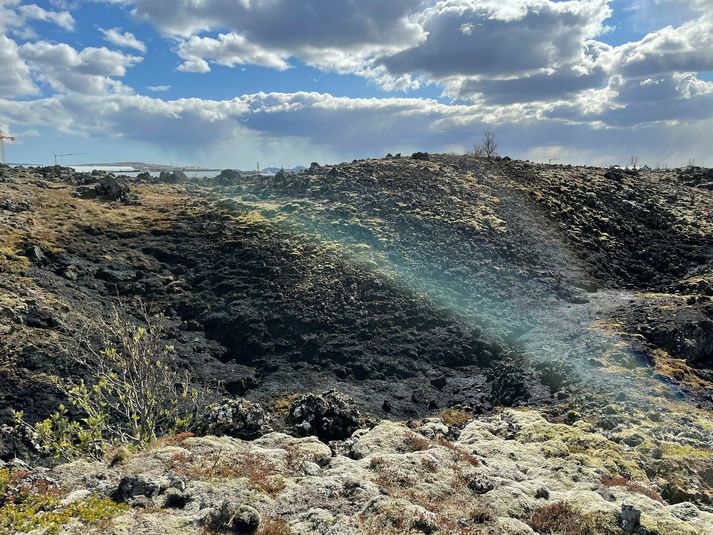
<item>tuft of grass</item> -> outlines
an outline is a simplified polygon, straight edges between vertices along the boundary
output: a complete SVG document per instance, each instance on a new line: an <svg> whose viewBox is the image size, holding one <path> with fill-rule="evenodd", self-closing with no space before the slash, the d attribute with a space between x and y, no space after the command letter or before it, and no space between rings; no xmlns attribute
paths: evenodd
<svg viewBox="0 0 713 535"><path fill-rule="evenodd" d="M148 450L152 450L172 446L177 446L187 439L193 437L195 433L189 432L182 432L161 437L151 441L148 445Z"/></svg>
<svg viewBox="0 0 713 535"><path fill-rule="evenodd" d="M428 449L432 446L432 442L428 439L416 433L411 432L407 435L405 440L406 444L410 451L414 452L419 451L424 451Z"/></svg>
<svg viewBox="0 0 713 535"><path fill-rule="evenodd" d="M454 444L447 440L443 439L439 439L435 441L436 444L445 448L449 450L455 459L455 460L465 462L475 467L480 466L480 462L476 456L468 452L464 449Z"/></svg>
<svg viewBox="0 0 713 535"><path fill-rule="evenodd" d="M460 428L466 425L472 418L469 414L463 411L451 408L449 408L441 412L439 416L445 424L451 427L455 427Z"/></svg>
<svg viewBox="0 0 713 535"><path fill-rule="evenodd" d="M110 467L122 466L128 463L132 457L134 455L129 448L125 446L123 446L110 451L109 451L105 457Z"/></svg>

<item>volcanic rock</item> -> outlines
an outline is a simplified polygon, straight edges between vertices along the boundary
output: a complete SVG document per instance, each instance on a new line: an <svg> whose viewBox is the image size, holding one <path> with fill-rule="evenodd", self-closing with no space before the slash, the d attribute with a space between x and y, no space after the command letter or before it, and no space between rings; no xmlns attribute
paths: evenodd
<svg viewBox="0 0 713 535"><path fill-rule="evenodd" d="M162 171L159 176L158 180L161 182L173 184L185 183L188 182L188 177L184 172L179 170L173 171Z"/></svg>
<svg viewBox="0 0 713 535"><path fill-rule="evenodd" d="M203 434L225 435L243 439L254 439L271 431L269 416L259 405L243 399L229 399L222 403L209 405L201 416L199 427Z"/></svg>
<svg viewBox="0 0 713 535"><path fill-rule="evenodd" d="M308 394L300 397L291 404L288 416L288 422L293 426L297 433L303 436L315 435L325 442L333 440L342 440L347 438L364 423L364 418L353 400L347 396L335 390L331 390L321 395Z"/></svg>
<svg viewBox="0 0 713 535"><path fill-rule="evenodd" d="M112 175L107 175L96 184L95 189L98 195L107 199L115 201L124 201L128 199L130 188L126 179L116 177Z"/></svg>

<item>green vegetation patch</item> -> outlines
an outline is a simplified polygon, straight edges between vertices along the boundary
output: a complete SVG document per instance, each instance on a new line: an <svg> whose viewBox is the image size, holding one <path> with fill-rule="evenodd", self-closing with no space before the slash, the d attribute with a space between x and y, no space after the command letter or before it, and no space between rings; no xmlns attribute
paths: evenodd
<svg viewBox="0 0 713 535"><path fill-rule="evenodd" d="M99 526L129 509L126 505L117 504L108 498L103 498L93 495L87 498L67 503L63 502L60 491L45 480L25 480L28 474L23 471L14 471L0 467L0 533L22 533L41 530L49 534L58 533L62 527L72 522L78 522L90 526Z"/></svg>

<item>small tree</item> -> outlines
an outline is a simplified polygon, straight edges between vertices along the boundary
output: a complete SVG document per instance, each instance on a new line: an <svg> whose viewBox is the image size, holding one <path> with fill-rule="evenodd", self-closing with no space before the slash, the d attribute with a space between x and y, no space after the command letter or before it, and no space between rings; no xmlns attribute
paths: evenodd
<svg viewBox="0 0 713 535"><path fill-rule="evenodd" d="M636 170L638 167L640 162L639 157L634 155L634 156L631 157L629 164L632 169Z"/></svg>
<svg viewBox="0 0 713 535"><path fill-rule="evenodd" d="M497 148L498 146L495 140L495 135L492 131L488 130L483 132L482 140L480 144L476 144L473 151L474 156L479 157L491 158L492 157L497 156Z"/></svg>
<svg viewBox="0 0 713 535"><path fill-rule="evenodd" d="M100 350L84 340L79 343L84 346L85 352L70 353L70 357L82 365L87 373L87 380L56 379L56 383L70 403L82 416L78 419L71 419L65 406L61 405L51 417L33 426L24 421L21 412L16 415L19 422L27 429L39 445L54 456L71 459L83 456L100 457L109 446L119 444L134 444L142 447L161 435L189 429L200 405L199 391L190 387L188 374L178 371L174 348L164 342L166 333L165 320L162 316L150 316L141 306L142 322L131 320L122 308L115 308L110 322L100 320L103 342Z"/></svg>

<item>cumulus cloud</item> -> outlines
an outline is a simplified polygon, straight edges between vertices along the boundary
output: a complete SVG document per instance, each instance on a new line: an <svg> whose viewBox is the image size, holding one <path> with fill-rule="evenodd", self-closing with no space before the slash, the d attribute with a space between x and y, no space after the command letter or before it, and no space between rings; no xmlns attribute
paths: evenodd
<svg viewBox="0 0 713 535"><path fill-rule="evenodd" d="M74 30L75 22L71 14L67 10L59 11L53 11L47 10L35 4L21 4L20 0L0 0L0 32L4 32L8 31L22 35L29 36L35 33L26 25L30 21L37 20L52 23L68 31Z"/></svg>
<svg viewBox="0 0 713 535"><path fill-rule="evenodd" d="M2 71L0 74L0 95L7 97L13 97L33 94L38 92L32 81L29 67L22 59L19 54L17 44L12 40L5 36L0 34L0 65L2 65Z"/></svg>
<svg viewBox="0 0 713 535"><path fill-rule="evenodd" d="M283 55L260 47L249 42L241 35L234 33L220 34L217 39L206 37L193 36L179 45L179 54L185 61L178 69L189 72L208 72L210 68L207 63L207 59L224 66L233 67L237 65L252 64L285 71L289 66Z"/></svg>
<svg viewBox="0 0 713 535"><path fill-rule="evenodd" d="M307 148L312 156L331 154L340 159L427 148L434 150L467 150L485 128L494 128L503 149L516 156L527 156L535 140L548 140L552 146L568 147L568 151L559 151L562 161L583 159L591 163L611 164L626 161L633 151L651 163L657 158L673 163L684 162L692 156L705 163L711 157L702 132L712 127L711 119L673 130L666 124L644 125L632 128L601 129L586 123L574 123L553 118L524 118L518 114L501 117L495 125L489 115L476 105L449 105L423 98L347 98L317 93L299 92L295 93L257 93L227 100L182 99L170 101L130 94L106 95L69 94L35 100L30 107L18 101L0 99L0 121L24 125L43 125L63 132L95 137L106 135L172 150L184 156L209 151L221 145L240 146L248 141L281 147L286 151L291 143ZM675 142L676 135L686 144Z"/></svg>
<svg viewBox="0 0 713 535"><path fill-rule="evenodd" d="M530 73L542 69L556 69L561 66L581 62L584 58L586 40L604 31L603 22L611 13L606 0L554 2L548 0L486 1L464 0L444 0L420 14L420 22L428 37L419 45L380 60L392 72L422 72L438 78L466 75L507 76Z"/></svg>
<svg viewBox="0 0 713 535"><path fill-rule="evenodd" d="M640 41L624 44L613 51L612 68L625 75L632 76L643 76L677 72L695 72L713 69L713 12L675 28L670 26L649 34Z"/></svg>
<svg viewBox="0 0 713 535"><path fill-rule="evenodd" d="M126 55L103 47L99 48L89 47L79 51L66 44L55 44L42 41L20 45L18 52L20 56L33 70L37 78L52 87L55 91L98 94L131 91L113 78L124 76L127 68L142 61L141 57Z"/></svg>
<svg viewBox="0 0 713 535"><path fill-rule="evenodd" d="M170 90L172 86L170 85L157 85L153 86L147 86L147 90L154 92L166 92Z"/></svg>
<svg viewBox="0 0 713 535"><path fill-rule="evenodd" d="M121 28L116 28L106 29L100 28L101 31L106 41L123 48L130 48L145 53L147 49L146 45L131 33L126 31L122 33Z"/></svg>
<svg viewBox="0 0 713 535"><path fill-rule="evenodd" d="M362 0L358 2L325 0L251 2L247 0L207 0L199 2L175 2L171 0L114 0L131 6L135 15L150 22L163 33L186 41L179 47L179 53L185 60L179 70L194 72L209 72L208 60L230 66L251 63L281 69L286 68L291 57L324 68L331 68L341 72L363 68L367 59L378 54L397 51L417 43L424 38L423 28L410 17L421 8L421 0ZM218 37L202 35L207 32L221 32Z"/></svg>
<svg viewBox="0 0 713 535"><path fill-rule="evenodd" d="M32 95L40 85L50 96L27 101L0 100L0 121L37 125L94 136L109 132L121 138L185 152L209 149L219 143L255 140L276 146L288 139L293 146L313 147L349 158L388 151L469 148L484 128L497 129L504 149L525 156L534 143L541 146L534 154L545 154L549 147L558 147L563 158L593 156L591 145L613 154L632 144L654 146L670 125L687 134L713 125L713 85L696 74L713 68L713 4L708 0L634 0L632 8L676 9L679 14L671 26L655 28L639 40L618 46L606 44L611 2L604 0L395 0L391 1L283 0L256 1L248 0L110 0L127 7L134 19L147 20L161 32L178 58L176 70L205 74L217 66L257 65L278 71L299 69L302 62L322 70L361 76L384 90L409 92L435 85L442 94L441 101L423 98L343 98L324 93L257 93L226 100L187 99L171 100L137 95L119 79L143 58L107 48L82 48L26 37L31 20L49 20L68 30L74 23L69 13L22 5L15 0L0 0L0 62L8 68L0 72L0 88L6 96ZM145 44L121 28L101 29L107 40L116 46L144 52ZM171 87L158 85L144 88L157 94ZM56 10L69 9L70 4L57 0Z"/></svg>

